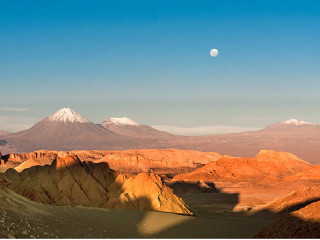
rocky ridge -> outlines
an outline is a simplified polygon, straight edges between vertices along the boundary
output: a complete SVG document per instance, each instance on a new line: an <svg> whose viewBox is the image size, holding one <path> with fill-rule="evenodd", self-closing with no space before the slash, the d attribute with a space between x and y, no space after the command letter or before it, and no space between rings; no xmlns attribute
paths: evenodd
<svg viewBox="0 0 320 240"><path fill-rule="evenodd" d="M109 168L108 163L95 163L88 161L81 161L76 155L65 153L65 156L57 156L55 160L50 165L40 166L35 166L24 170L20 173L13 169L9 169L4 173L0 175L1 187L10 189L24 197L37 202L56 205L80 206L110 208L118 208L144 210L152 210L192 215L187 205L178 197L173 192L170 188L163 184L159 176L151 172L147 173L141 173L135 176L128 174L120 174Z"/></svg>
<svg viewBox="0 0 320 240"><path fill-rule="evenodd" d="M132 173L142 172L151 169L155 172L163 173L178 173L193 170L211 161L215 161L221 157L218 153L210 152L201 152L188 150L166 149L161 150L153 149L142 149L138 150L112 151L90 151L86 150L72 151L81 161L106 162L109 164L112 169L122 172L134 172ZM22 169L26 168L28 165L30 168L32 163L38 163L41 165L50 164L55 158L57 156L65 154L65 152L53 151L37 151L32 153L20 154L11 154L7 156L7 163L3 166L5 170L10 167L17 167L21 164L31 159L30 163L20 167Z"/></svg>
<svg viewBox="0 0 320 240"><path fill-rule="evenodd" d="M263 180L271 177L272 181L276 178L282 178L309 169L312 165L300 159L294 155L289 153L279 152L268 150L263 150L254 158L244 158L225 156L215 161L210 162L204 166L189 173L186 173L175 176L173 179L187 181L197 181L201 180L206 181L231 180Z"/></svg>

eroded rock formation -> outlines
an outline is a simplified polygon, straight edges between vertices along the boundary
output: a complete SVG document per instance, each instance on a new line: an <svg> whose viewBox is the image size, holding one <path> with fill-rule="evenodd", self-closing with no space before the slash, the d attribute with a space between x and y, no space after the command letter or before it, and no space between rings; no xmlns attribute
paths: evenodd
<svg viewBox="0 0 320 240"><path fill-rule="evenodd" d="M143 149L139 150L111 151L91 151L87 150L71 151L82 161L107 162L111 168L117 171L134 173L143 172L150 169L158 173L179 173L193 170L200 167L209 162L217 160L222 156L217 153L211 152L201 152L188 150L166 149L162 150L152 149ZM16 167L20 164L29 160L34 160L16 169L24 170L27 166L31 168L32 164L41 165L50 164L56 156L66 154L66 152L52 151L35 151L37 152L22 154L11 154L9 155L7 168Z"/></svg>
<svg viewBox="0 0 320 240"><path fill-rule="evenodd" d="M39 166L35 166L24 170L20 173L13 169L9 169L4 173L0 175L1 187L8 188L21 195L37 202L57 205L84 206L108 208L118 208L148 210L152 210L185 214L192 214L187 205L178 197L173 192L170 188L163 184L159 176L151 172L147 173L141 173L137 175L125 174L120 174L109 168L108 164L104 162L99 163L95 163L88 161L81 161L75 154L59 153L51 165Z"/></svg>
<svg viewBox="0 0 320 240"><path fill-rule="evenodd" d="M300 159L293 154L273 151L269 150L263 150L254 158L244 158L225 156L215 161L210 162L203 167L193 171L193 172L182 174L175 176L174 179L188 181L197 181L201 180L206 181L229 180L263 180L267 177L276 178L280 178L304 171L310 168L312 165Z"/></svg>

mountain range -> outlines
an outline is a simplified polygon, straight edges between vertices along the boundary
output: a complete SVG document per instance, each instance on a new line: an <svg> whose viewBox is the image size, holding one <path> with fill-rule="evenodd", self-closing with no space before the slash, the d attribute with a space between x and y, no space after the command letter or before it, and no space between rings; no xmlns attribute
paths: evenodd
<svg viewBox="0 0 320 240"><path fill-rule="evenodd" d="M149 126L139 124L133 120L126 117L116 118L115 117L109 118L99 124L95 124L69 108L64 108L37 123L29 129L15 133L9 134L0 134L0 151L6 152L29 152L42 149L55 150L65 150L67 151L80 149L93 150L117 150L147 148L174 148L213 152L235 156L246 157L253 157L262 149L270 149L278 151L290 152L307 161L314 164L320 162L320 125L291 119L268 126L263 129L256 131L238 133L202 136L179 136L155 129Z"/></svg>

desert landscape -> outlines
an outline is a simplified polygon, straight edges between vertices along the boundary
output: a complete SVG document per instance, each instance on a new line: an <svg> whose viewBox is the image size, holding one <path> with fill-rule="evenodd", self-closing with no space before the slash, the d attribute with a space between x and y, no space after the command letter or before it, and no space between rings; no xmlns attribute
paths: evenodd
<svg viewBox="0 0 320 240"><path fill-rule="evenodd" d="M319 237L320 169L317 158L308 158L308 152L313 150L309 144L300 155L305 156L308 161L288 152L271 150L272 142L280 143L282 140L286 145L277 144L279 148L294 148L296 142L317 138L318 125L292 120L282 122L254 132L212 136L192 137L173 135L138 123L128 118L110 118L100 124L94 124L69 108L63 108L26 130L15 133L4 133L1 138L4 143L2 147L3 152L0 156L1 216L2 225L1 236L12 238L159 238L313 238ZM205 142L215 150L217 144L224 144L228 138L227 145L239 152L240 145L233 145L232 142L243 144L246 154L239 155L225 155L219 152L197 151L198 146ZM250 157L253 138L258 144L255 149L260 149L255 156ZM173 148L179 144L184 144L182 149ZM139 149L141 145L149 148ZM296 141L284 141L290 138ZM190 147L194 150L183 150Z"/></svg>
<svg viewBox="0 0 320 240"><path fill-rule="evenodd" d="M194 239L309 238L320 239L320 80L320 1L308 0L211 0L207 1L183 0L158 1L130 0L115 1L105 0L1 0L0 8L0 238L45 239Z"/></svg>
<svg viewBox="0 0 320 240"><path fill-rule="evenodd" d="M189 150L167 149L138 149L136 150L113 151L91 150L57 151L40 150L28 153L2 155L0 180L1 190L1 219L3 223L1 233L2 238L70 238L142 238L249 238L253 237L264 238L319 238L319 213L320 191L319 166L311 164L290 153L262 150L253 158L233 157L212 152L201 152Z"/></svg>

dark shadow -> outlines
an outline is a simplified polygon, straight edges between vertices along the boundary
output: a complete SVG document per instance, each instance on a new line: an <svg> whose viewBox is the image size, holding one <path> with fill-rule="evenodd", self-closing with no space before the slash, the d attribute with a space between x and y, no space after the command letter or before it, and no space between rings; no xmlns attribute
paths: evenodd
<svg viewBox="0 0 320 240"><path fill-rule="evenodd" d="M291 215L292 212L303 208L313 203L320 201L320 198L311 199L291 205L276 213L266 210L262 210L253 212L251 208L237 212L232 211L234 206L239 203L239 194L227 194L211 185L213 191L204 191L199 187L199 183L191 182L177 182L170 185L176 194L182 198L188 204L191 209L198 217L179 225L166 230L156 235L157 238L166 238L170 237L179 238L251 238L255 237L262 238L320 238L320 218L318 215L318 222L314 221L307 221L295 216ZM320 209L320 202L318 206Z"/></svg>
<svg viewBox="0 0 320 240"><path fill-rule="evenodd" d="M0 151L0 165L5 164L7 163L9 158L9 154L3 155L2 155Z"/></svg>
<svg viewBox="0 0 320 240"><path fill-rule="evenodd" d="M6 146L8 142L6 140L2 139L0 139L0 146Z"/></svg>
<svg viewBox="0 0 320 240"><path fill-rule="evenodd" d="M299 217L287 214L286 214L267 226L264 226L261 230L254 238L291 238L289 239L296 238L313 238L320 239L320 223L315 221L307 221L299 218Z"/></svg>

